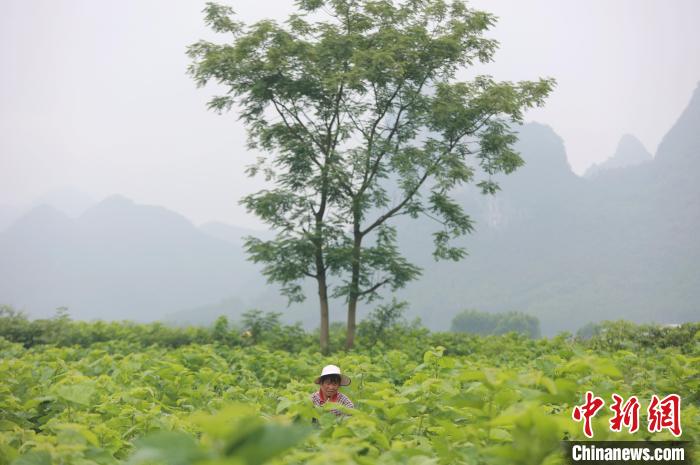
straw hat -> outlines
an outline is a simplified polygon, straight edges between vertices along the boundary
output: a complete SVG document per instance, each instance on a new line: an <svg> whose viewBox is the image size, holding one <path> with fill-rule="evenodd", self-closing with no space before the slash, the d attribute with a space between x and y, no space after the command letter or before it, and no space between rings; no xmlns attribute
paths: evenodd
<svg viewBox="0 0 700 465"><path fill-rule="evenodd" d="M342 386L346 386L351 383L351 379L347 376L342 374L339 367L334 365L328 365L323 367L322 371L319 377L317 377L314 381L315 384L320 384L322 377L329 375L339 375L341 379L340 384Z"/></svg>

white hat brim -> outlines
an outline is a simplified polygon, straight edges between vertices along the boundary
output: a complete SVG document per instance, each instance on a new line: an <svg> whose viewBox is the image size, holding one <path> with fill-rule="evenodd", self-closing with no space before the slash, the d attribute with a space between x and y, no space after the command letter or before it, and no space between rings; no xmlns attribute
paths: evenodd
<svg viewBox="0 0 700 465"><path fill-rule="evenodd" d="M351 384L351 379L347 376L343 374L339 375L341 379L340 386L347 386ZM316 384L320 384L321 375L314 380L315 385ZM331 375L327 375L325 376L329 376Z"/></svg>

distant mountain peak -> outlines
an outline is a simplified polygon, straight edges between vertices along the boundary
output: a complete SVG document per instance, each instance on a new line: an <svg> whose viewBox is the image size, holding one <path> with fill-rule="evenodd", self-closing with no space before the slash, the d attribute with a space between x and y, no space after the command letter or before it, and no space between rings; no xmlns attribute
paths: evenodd
<svg viewBox="0 0 700 465"><path fill-rule="evenodd" d="M656 155L656 159L661 163L674 162L685 163L700 160L700 81L691 98L689 103L677 121L662 140L658 148Z"/></svg>
<svg viewBox="0 0 700 465"><path fill-rule="evenodd" d="M110 215L116 212L122 212L136 209L139 207L133 200L121 195L115 194L109 196L98 202L85 211L85 213L81 216L81 220L88 219L105 215Z"/></svg>
<svg viewBox="0 0 700 465"><path fill-rule="evenodd" d="M127 206L136 206L135 202L131 199L127 197L120 194L113 194L108 196L98 203L104 205Z"/></svg>
<svg viewBox="0 0 700 465"><path fill-rule="evenodd" d="M636 137L630 134L624 134L620 140L614 155L599 164L593 164L585 172L584 177L591 177L599 174L604 171L636 165L650 161L653 159L652 155Z"/></svg>
<svg viewBox="0 0 700 465"><path fill-rule="evenodd" d="M140 204L122 195L115 194L104 199L90 208L79 218L80 222L101 227L116 227L123 228L129 225L133 227L158 230L168 228L172 231L177 229L183 231L194 232L196 229L192 222L183 216L164 207Z"/></svg>
<svg viewBox="0 0 700 465"><path fill-rule="evenodd" d="M72 218L76 218L82 214L88 208L95 203L94 198L88 194L72 187L62 187L49 190L36 199L31 203L35 206L45 204L50 205L60 211Z"/></svg>
<svg viewBox="0 0 700 465"><path fill-rule="evenodd" d="M95 205L75 221L49 205L37 206L0 236L0 302L37 312L65 305L71 309L71 315L78 318L134 318L140 320L156 319L179 308L198 308L204 303L241 292L258 293L263 285L252 264L247 263L240 248L204 234L182 216L163 207L142 205L122 196L111 196Z"/></svg>
<svg viewBox="0 0 700 465"><path fill-rule="evenodd" d="M42 204L33 208L18 220L21 221L25 221L29 220L33 221L40 220L55 220L62 221L67 219L67 215L54 207L50 205L46 204Z"/></svg>
<svg viewBox="0 0 700 465"><path fill-rule="evenodd" d="M531 122L522 126L518 132L518 140L514 148L522 155L526 165L518 169L511 177L534 177L538 179L568 179L574 175L569 164L563 140L550 126L535 122Z"/></svg>
<svg viewBox="0 0 700 465"><path fill-rule="evenodd" d="M50 205L43 204L35 207L15 221L7 230L7 233L23 235L32 232L32 234L44 234L61 230L72 226L73 220L61 211Z"/></svg>

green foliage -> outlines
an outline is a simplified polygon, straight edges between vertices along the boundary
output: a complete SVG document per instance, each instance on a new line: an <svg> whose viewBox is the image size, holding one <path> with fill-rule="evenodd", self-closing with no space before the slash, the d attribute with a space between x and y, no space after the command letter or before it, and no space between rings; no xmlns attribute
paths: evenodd
<svg viewBox="0 0 700 465"><path fill-rule="evenodd" d="M481 312L474 310L465 310L454 317L451 327L451 331L487 335L497 335L512 332L520 333L536 339L540 335L540 331L539 320L535 317L518 312L496 313Z"/></svg>
<svg viewBox="0 0 700 465"><path fill-rule="evenodd" d="M128 461L128 465L149 464L155 461L169 465L185 465L199 463L231 463L243 465L259 465L267 462L301 441L310 431L309 427L287 424L281 422L264 421L252 408L233 404L215 415L199 415L192 420L202 428L201 443L210 444L210 448L205 448L192 436L184 432L160 431L149 434L135 442L135 452Z"/></svg>
<svg viewBox="0 0 700 465"><path fill-rule="evenodd" d="M71 321L66 311L62 311L55 318L47 319L29 320L27 316L9 306L1 306L0 311L0 337L30 347L41 344L54 344L60 346L77 345L87 347L94 344L117 341L125 347L141 348L156 345L164 347L179 347L192 344L219 343L230 347L261 344L275 350L298 351L312 343L312 335L306 333L299 324L285 325L279 321L280 313L263 313L257 310L252 310L243 314L240 324L242 329L235 325L231 325L225 316L220 316L210 328L190 326L186 327L166 326L161 323L139 324L131 322L97 322Z"/></svg>
<svg viewBox="0 0 700 465"><path fill-rule="evenodd" d="M406 302L397 302L394 298L390 304L379 306L369 314L367 318L360 324L360 334L368 339L368 342L372 345L385 336L387 331L392 327L398 325L402 320L405 309L409 304Z"/></svg>
<svg viewBox="0 0 700 465"><path fill-rule="evenodd" d="M229 325L228 318L222 315L215 320L212 330L212 338L214 341L231 346L241 344L240 336L234 328L230 328Z"/></svg>
<svg viewBox="0 0 700 465"><path fill-rule="evenodd" d="M243 314L242 319L242 323L247 343L252 344L263 344L274 349L295 352L307 347L311 342L310 338L303 329L300 324L292 325L283 325L280 321L281 314L272 312L264 314L258 310L251 310Z"/></svg>
<svg viewBox="0 0 700 465"><path fill-rule="evenodd" d="M279 330L281 326L279 319L281 314L277 313L270 313L264 314L259 310L251 310L243 314L242 319L242 324L246 331L250 332L251 341L254 343L261 341L265 337L271 337L273 333Z"/></svg>
<svg viewBox="0 0 700 465"><path fill-rule="evenodd" d="M270 349L263 343L232 347L212 338L212 343L169 346L125 344L119 339L82 346L34 345L30 347L0 339L0 464L59 464L104 465L160 463L173 465L342 463L351 464L457 463L508 464L564 463L559 442L564 438L583 439L582 426L571 419L571 410L589 389L610 403L612 393L638 396L644 410L651 395L679 394L682 398L683 440L699 441L700 345L696 328L668 328L655 346L638 346L634 351L600 348L564 335L550 339L532 339L514 332L499 337L454 333L406 332L394 349L386 346L394 329L403 326L397 309L384 308L374 314L372 321L386 323L384 341L327 359L308 344L294 353ZM343 390L357 406L348 417L340 417L312 408L309 398L321 365L337 363L354 381ZM669 433L649 434L643 427L635 434L609 432L607 412L598 413L593 423L596 440L671 439ZM146 334L137 325L124 326L118 336ZM224 334L233 330L221 319L208 334ZM274 322L275 317L252 313L249 317ZM310 427L313 417L318 418L317 428Z"/></svg>
<svg viewBox="0 0 700 465"><path fill-rule="evenodd" d="M700 323L686 323L676 326L663 326L654 324L638 325L625 321L605 321L600 323L586 325L577 332L577 338L584 341L592 348L598 350L629 350L634 351L644 349L662 349L670 347L678 348L682 353L692 352L700 339Z"/></svg>
<svg viewBox="0 0 700 465"><path fill-rule="evenodd" d="M401 215L435 218L441 229L434 233L435 259L460 260L466 252L451 241L473 230L472 220L452 196L458 187L475 181L485 194L499 189L492 176L513 171L524 162L512 148L516 138L512 126L521 123L525 109L542 105L555 84L552 79L511 83L480 76L464 83L456 80L459 71L493 59L498 43L484 36L496 21L493 15L468 8L464 2L444 0L393 2L316 0L296 2L297 11L282 24L267 19L247 26L233 19L233 10L209 2L204 12L207 24L215 31L230 33L231 43L219 44L201 40L187 49L193 61L189 71L198 85L217 82L226 92L208 102L211 109L228 112L235 104L249 133L249 145L265 153L249 170L250 175L263 174L271 187L246 196L241 203L278 233L273 240L248 239L245 246L253 262L260 263L268 281L278 283L290 301L302 301L302 280L316 279L321 311L321 349L328 349L328 295L346 297L348 306L347 347L353 346L357 303L376 299L381 287L400 288L420 276L420 269L400 254L394 220ZM328 285L331 276L338 276L337 284Z"/></svg>
<svg viewBox="0 0 700 465"><path fill-rule="evenodd" d="M405 321L404 314L405 310L408 306L408 302L399 302L393 299L391 303L380 305L375 308L358 326L358 342L361 347L373 347L380 344L380 348L390 348L401 349L404 345L406 340L415 340L423 336L427 336L428 332L421 325L419 319L410 324Z"/></svg>
<svg viewBox="0 0 700 465"><path fill-rule="evenodd" d="M28 320L27 316L7 306L0 307L0 335L11 341L20 343L27 347L43 344L90 346L102 342L119 341L125 346L145 347L155 344L163 346L174 347L196 343L212 342L212 335L210 329L199 327L180 328L161 324L163 323L139 324L131 322L109 322L99 321L93 322L71 321L66 312L59 313L55 318L47 319Z"/></svg>

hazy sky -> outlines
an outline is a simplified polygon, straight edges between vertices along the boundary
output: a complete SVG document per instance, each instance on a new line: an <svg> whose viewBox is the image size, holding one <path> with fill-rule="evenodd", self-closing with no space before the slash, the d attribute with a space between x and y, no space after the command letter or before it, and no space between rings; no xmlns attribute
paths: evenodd
<svg viewBox="0 0 700 465"><path fill-rule="evenodd" d="M102 1L86 0L4 0L0 27L0 205L24 207L48 190L69 186L98 199L117 192L141 203L161 205L183 214L198 223L216 219L253 227L257 223L236 203L241 196L259 188L258 181L246 178L242 169L255 158L245 150L245 132L234 113L220 116L205 109L214 88L197 89L186 71L185 47L201 38L225 40L206 31L202 18L203 1L137 0ZM621 136L629 132L639 138L651 154L685 107L700 78L700 3L696 0L603 0L569 1L479 0L470 5L495 13L501 20L489 35L502 43L495 63L477 70L503 80L535 79L541 76L555 77L559 84L545 107L528 113L527 119L550 125L564 140L572 169L580 175L593 162L600 162L612 155ZM230 3L247 22L265 17L283 17L292 10L292 0L238 0Z"/></svg>

